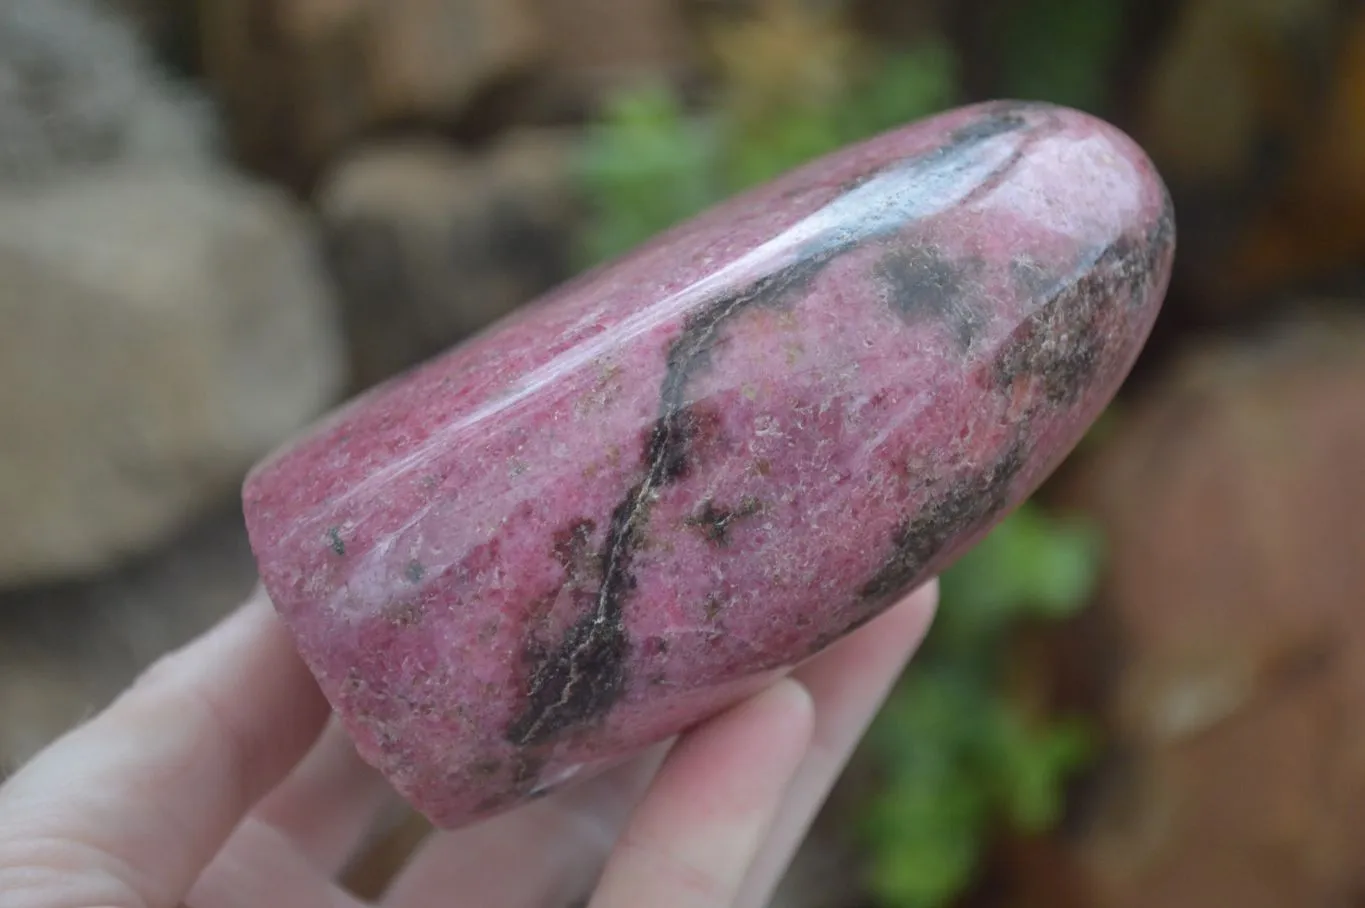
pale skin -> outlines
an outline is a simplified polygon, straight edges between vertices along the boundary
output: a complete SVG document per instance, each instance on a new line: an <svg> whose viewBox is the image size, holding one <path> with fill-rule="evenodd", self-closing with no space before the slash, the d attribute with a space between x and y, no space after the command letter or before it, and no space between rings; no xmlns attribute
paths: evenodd
<svg viewBox="0 0 1365 908"><path fill-rule="evenodd" d="M385 783L354 754L264 596L259 594L209 633L159 662L107 709L48 747L0 787L0 908L362 908L335 880L393 794ZM762 908L888 690L923 637L937 603L932 583L758 695L621 769L477 825L428 838L379 903L387 908L640 908Z"/></svg>

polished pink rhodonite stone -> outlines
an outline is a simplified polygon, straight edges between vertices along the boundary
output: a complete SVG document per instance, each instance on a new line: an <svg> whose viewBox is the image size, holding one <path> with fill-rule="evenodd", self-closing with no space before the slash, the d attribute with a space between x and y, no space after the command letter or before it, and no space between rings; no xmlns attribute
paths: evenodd
<svg viewBox="0 0 1365 908"><path fill-rule="evenodd" d="M1076 112L1045 105L994 103L951 112L840 152L726 204L567 286L430 363L360 398L255 469L245 485L245 513L264 582L306 661L360 749L411 802L445 827L499 810L652 744L715 712L859 626L938 571L1028 494L1073 446L1125 377L1149 331L1167 284L1175 233L1170 199L1147 157L1115 128Z"/></svg>

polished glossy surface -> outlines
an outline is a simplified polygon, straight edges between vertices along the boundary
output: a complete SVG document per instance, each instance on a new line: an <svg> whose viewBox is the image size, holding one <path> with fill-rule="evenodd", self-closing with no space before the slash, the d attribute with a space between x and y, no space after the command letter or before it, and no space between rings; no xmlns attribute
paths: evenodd
<svg viewBox="0 0 1365 908"><path fill-rule="evenodd" d="M364 754L437 823L452 826L501 808L676 732L862 624L945 565L1037 485L1079 438L1129 370L1163 298L1174 245L1173 214L1164 188L1142 151L1111 127L1075 112L1040 105L990 104L953 112L844 151L708 213L611 266L588 275L422 368L361 398L253 472L244 491L247 520L265 583L309 664Z"/></svg>

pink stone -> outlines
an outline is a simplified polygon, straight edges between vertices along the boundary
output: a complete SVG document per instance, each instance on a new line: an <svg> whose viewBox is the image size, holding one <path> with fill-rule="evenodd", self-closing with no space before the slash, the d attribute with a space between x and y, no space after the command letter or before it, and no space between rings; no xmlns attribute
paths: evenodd
<svg viewBox="0 0 1365 908"><path fill-rule="evenodd" d="M365 757L439 826L459 826L612 763L715 712L859 626L944 567L1036 487L1078 440L1129 371L1164 297L1175 242L1171 201L1146 155L1116 129L1072 110L997 102L951 112L835 154L703 215L614 264L585 276L434 361L363 396L257 468L245 484L245 513L264 582L307 662Z"/></svg>

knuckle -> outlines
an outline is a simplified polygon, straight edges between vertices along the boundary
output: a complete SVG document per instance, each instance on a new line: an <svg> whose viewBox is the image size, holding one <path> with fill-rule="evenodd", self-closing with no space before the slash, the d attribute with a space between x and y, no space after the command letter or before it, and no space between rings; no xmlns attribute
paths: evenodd
<svg viewBox="0 0 1365 908"><path fill-rule="evenodd" d="M0 889L6 908L82 908L89 905L98 905L102 908L149 908L148 904L128 881L127 868L120 867L115 859L100 849L72 839L8 832L0 838Z"/></svg>

